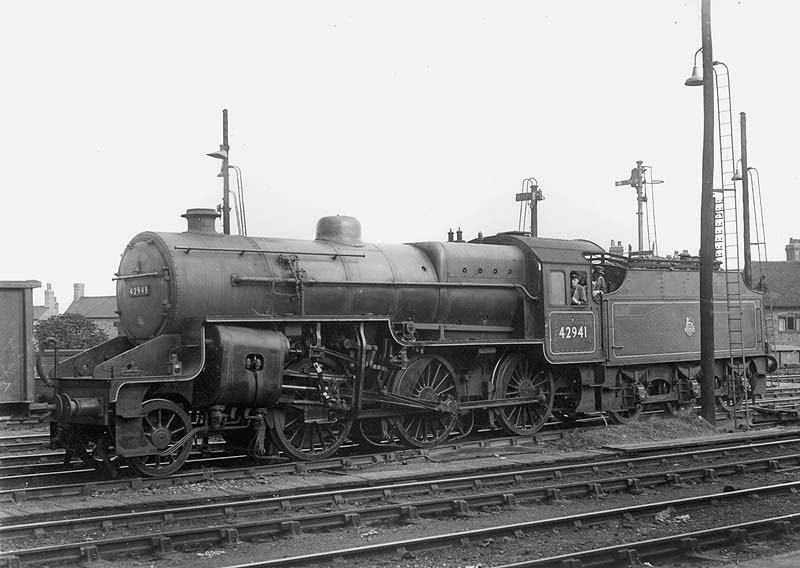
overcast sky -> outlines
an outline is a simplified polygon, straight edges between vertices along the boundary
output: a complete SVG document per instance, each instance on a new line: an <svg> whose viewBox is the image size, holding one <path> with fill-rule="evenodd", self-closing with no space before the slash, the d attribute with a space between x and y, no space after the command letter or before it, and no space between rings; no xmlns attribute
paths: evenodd
<svg viewBox="0 0 800 568"><path fill-rule="evenodd" d="M72 300L72 283L85 282L87 296L112 295L120 254L130 238L142 230L185 231L185 209L216 206L221 200L220 161L205 156L221 144L223 107L229 110L230 158L243 172L250 235L313 239L317 218L337 213L360 219L365 242L388 243L446 239L447 230L462 227L466 238L518 228L519 209L514 197L526 177L536 177L543 191L539 221L539 236L589 239L606 248L613 239L637 246L636 191L616 186L641 159L661 181L649 203L655 204L659 253L699 249L703 89L683 86L701 42L700 1L488 1L150 2L72 2L7 2L0 20L3 185L2 280L40 280L34 303L43 304L43 286L52 282L62 313ZM712 1L713 56L729 65L738 145L739 112L747 114L748 162L760 172L769 260L783 260L787 239L798 236L800 114L797 107L800 3L788 0Z"/></svg>

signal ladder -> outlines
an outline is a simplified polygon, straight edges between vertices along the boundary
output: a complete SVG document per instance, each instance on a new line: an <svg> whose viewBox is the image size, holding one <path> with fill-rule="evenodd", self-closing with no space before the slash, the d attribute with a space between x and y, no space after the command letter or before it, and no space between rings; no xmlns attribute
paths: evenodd
<svg viewBox="0 0 800 568"><path fill-rule="evenodd" d="M751 202L754 208L754 213L755 242L750 243L756 247L757 272L759 279L755 287L762 292L762 296L766 313L762 320L765 326L762 330L765 343L775 345L774 315L770 288L769 283L768 264L761 192L759 172L754 168L748 168L748 172L743 172L743 175L748 175L750 180ZM756 174L751 176L751 171Z"/></svg>
<svg viewBox="0 0 800 568"><path fill-rule="evenodd" d="M654 180L651 167L648 167L643 174L642 184L644 188L643 200L646 208L645 212L646 216L648 247L652 252L654 257L658 257L657 241L656 218L654 198L654 183L661 183ZM649 184L650 190L649 197L646 191ZM650 178L644 177L649 173Z"/></svg>
<svg viewBox="0 0 800 568"><path fill-rule="evenodd" d="M733 125L729 76L727 66L720 62L715 62L713 68L715 76L719 134L721 186L714 189L715 205L715 246L717 260L721 261L725 277L725 290L729 345L728 401L734 412L734 423L736 419L736 408L742 398L746 401L746 391L743 384L746 366L743 339L740 265L739 256L739 235L736 192L734 177L736 163L734 151Z"/></svg>

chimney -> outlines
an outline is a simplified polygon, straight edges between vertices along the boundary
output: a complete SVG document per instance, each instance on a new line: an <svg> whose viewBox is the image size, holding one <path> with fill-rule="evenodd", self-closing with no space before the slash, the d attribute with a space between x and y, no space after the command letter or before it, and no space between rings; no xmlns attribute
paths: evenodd
<svg viewBox="0 0 800 568"><path fill-rule="evenodd" d="M215 220L221 216L215 209L203 208L195 208L187 210L185 214L180 216L187 219L187 232L201 233L206 234L218 234L215 228Z"/></svg>
<svg viewBox="0 0 800 568"><path fill-rule="evenodd" d="M85 289L85 284L83 283L74 283L74 301L76 301L84 297Z"/></svg>
<svg viewBox="0 0 800 568"><path fill-rule="evenodd" d="M51 283L47 283L46 289L44 292L45 303L45 307L52 310L55 306L55 298Z"/></svg>
<svg viewBox="0 0 800 568"><path fill-rule="evenodd" d="M800 239L790 238L789 241L785 248L786 252L786 261L800 261Z"/></svg>

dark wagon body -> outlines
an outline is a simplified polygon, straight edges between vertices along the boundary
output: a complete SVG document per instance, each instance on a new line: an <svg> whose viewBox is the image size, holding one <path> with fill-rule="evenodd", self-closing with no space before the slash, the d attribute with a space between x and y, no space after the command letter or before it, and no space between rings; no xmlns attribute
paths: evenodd
<svg viewBox="0 0 800 568"><path fill-rule="evenodd" d="M0 415L8 417L25 418L41 406L38 402L34 377L34 358L33 309L32 290L41 286L40 281L28 280L26 281L0 281Z"/></svg>

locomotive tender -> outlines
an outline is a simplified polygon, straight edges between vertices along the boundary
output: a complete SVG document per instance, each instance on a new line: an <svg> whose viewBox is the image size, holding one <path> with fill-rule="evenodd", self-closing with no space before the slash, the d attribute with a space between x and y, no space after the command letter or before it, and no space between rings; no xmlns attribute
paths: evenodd
<svg viewBox="0 0 800 568"><path fill-rule="evenodd" d="M347 216L324 217L318 222L314 241L218 234L214 209L189 209L186 233L143 232L135 236L124 251L116 278L121 335L60 363L51 422L52 439L90 464L115 470L119 456L144 475L170 475L184 464L193 446L214 435L256 457L278 456L303 460L328 458L350 439L378 444L398 440L410 447L432 447L456 433L466 434L477 421L516 434L533 434L551 417L568 421L586 413L605 412L620 423L635 420L646 405L662 406L672 413L690 412L699 393L697 378L700 370L698 276L696 262L673 260L640 262L611 255L590 241L535 238L523 233L504 233L476 240L383 245L362 243L359 221ZM764 348L762 295L742 285L742 345L746 358L735 365L729 354L724 272L715 273L716 359L717 396L723 402L740 400L748 386L761 389L770 359ZM570 274L588 275L595 266L604 266L610 290L579 306L570 304Z"/></svg>

